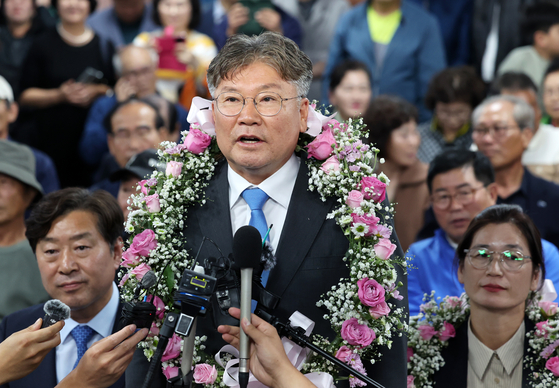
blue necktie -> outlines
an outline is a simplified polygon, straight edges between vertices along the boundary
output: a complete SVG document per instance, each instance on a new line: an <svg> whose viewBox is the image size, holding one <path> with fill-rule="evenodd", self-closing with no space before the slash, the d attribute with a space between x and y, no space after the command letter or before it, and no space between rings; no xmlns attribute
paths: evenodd
<svg viewBox="0 0 559 388"><path fill-rule="evenodd" d="M74 370L83 356L87 350L87 345L88 343L96 332L90 327L86 325L79 325L74 328L71 333L76 343L77 347L77 359L73 367Z"/></svg>
<svg viewBox="0 0 559 388"><path fill-rule="evenodd" d="M247 189L241 194L242 196L249 206L251 210L251 217L248 225L255 227L260 233L263 239L269 229L262 208L269 197L265 192L258 188L254 188L252 189ZM263 286L266 286L269 274L269 270L264 270L261 278ZM252 300L252 311L254 312L257 303Z"/></svg>

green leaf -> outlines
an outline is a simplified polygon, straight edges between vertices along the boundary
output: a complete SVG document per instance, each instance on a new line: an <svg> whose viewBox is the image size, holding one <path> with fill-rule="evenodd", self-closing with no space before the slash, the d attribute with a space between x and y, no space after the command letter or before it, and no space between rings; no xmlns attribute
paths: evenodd
<svg viewBox="0 0 559 388"><path fill-rule="evenodd" d="M175 284L174 274L171 268L167 267L163 272L163 276L165 280L165 284L166 284L168 288L169 294L172 294Z"/></svg>

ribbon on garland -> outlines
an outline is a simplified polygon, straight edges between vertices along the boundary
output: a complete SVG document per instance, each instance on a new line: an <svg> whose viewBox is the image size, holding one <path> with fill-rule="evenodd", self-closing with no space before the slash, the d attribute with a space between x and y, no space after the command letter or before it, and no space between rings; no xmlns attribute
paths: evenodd
<svg viewBox="0 0 559 388"><path fill-rule="evenodd" d="M211 136L215 136L215 126L212 109L212 101L198 97L193 97L192 104L187 117L187 121L191 124L195 123L199 123L202 131ZM308 128L306 133L314 137L316 137L321 131L324 125L335 116L335 113L329 116L325 116L318 112L309 103L309 110L307 120L307 126Z"/></svg>
<svg viewBox="0 0 559 388"><path fill-rule="evenodd" d="M239 351L231 345L225 345L215 356L216 362L224 368L223 381L228 387L235 388L239 388L238 375ZM301 347L285 337L282 337L282 342L288 358L295 367L300 370L304 363L306 358L310 351L308 348L301 348ZM295 328L300 327L304 329L306 336L310 335L316 323L297 311L290 317L291 326ZM327 373L318 373L314 372L305 375L313 384L319 388L335 388L333 381L333 377ZM266 386L260 382L250 373L248 388L266 388ZM234 358L225 363L220 354L225 353L231 354Z"/></svg>

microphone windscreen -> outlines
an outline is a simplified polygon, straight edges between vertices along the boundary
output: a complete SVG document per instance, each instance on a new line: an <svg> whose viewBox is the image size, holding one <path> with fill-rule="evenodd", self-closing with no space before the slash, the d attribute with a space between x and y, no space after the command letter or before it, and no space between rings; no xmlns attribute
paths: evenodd
<svg viewBox="0 0 559 388"><path fill-rule="evenodd" d="M53 299L46 302L44 306L44 310L47 315L53 316L60 317L60 320L67 320L70 316L70 307L65 304L59 300Z"/></svg>
<svg viewBox="0 0 559 388"><path fill-rule="evenodd" d="M144 275L141 281L142 288L145 289L149 289L154 286L157 281L157 278L154 272L150 270Z"/></svg>
<svg viewBox="0 0 559 388"><path fill-rule="evenodd" d="M234 236L232 250L234 261L234 268L238 269L247 268L256 268L260 265L260 261L262 252L262 238L259 231L254 226L243 226L237 230Z"/></svg>

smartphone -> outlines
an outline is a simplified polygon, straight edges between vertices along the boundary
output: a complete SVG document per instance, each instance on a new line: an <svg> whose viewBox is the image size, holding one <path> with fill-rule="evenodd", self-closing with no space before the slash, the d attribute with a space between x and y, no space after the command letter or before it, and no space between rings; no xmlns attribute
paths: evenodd
<svg viewBox="0 0 559 388"><path fill-rule="evenodd" d="M258 35L264 31L264 28L256 21L254 17L255 13L264 8L268 8L275 9L271 0L239 0L239 3L249 9L249 21L238 29L238 32L248 35Z"/></svg>
<svg viewBox="0 0 559 388"><path fill-rule="evenodd" d="M102 80L104 75L102 71L97 70L91 67L87 67L80 75L76 80L76 82L88 84L93 84L100 83Z"/></svg>

